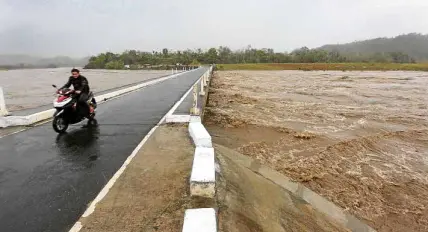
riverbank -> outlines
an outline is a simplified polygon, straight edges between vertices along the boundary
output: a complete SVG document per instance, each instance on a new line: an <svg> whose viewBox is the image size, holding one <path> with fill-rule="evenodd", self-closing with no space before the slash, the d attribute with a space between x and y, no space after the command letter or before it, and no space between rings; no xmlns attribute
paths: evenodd
<svg viewBox="0 0 428 232"><path fill-rule="evenodd" d="M292 70L313 71L317 70L326 71L330 70L343 71L394 71L398 70L409 71L428 71L428 63L407 64L389 63L269 63L259 63L257 64L218 64L217 69L222 71L235 70Z"/></svg>

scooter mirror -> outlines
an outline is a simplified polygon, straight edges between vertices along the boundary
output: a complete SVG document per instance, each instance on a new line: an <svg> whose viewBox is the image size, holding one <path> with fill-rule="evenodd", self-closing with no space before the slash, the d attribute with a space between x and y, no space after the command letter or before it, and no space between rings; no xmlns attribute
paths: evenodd
<svg viewBox="0 0 428 232"><path fill-rule="evenodd" d="M57 88L57 86L55 85L51 85L55 88Z"/></svg>

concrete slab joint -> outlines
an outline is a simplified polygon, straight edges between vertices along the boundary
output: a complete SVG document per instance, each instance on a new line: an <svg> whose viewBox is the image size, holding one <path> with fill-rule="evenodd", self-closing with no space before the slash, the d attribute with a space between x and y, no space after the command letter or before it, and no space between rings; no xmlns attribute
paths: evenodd
<svg viewBox="0 0 428 232"><path fill-rule="evenodd" d="M212 148L200 147L196 147L194 157L191 175L190 180L190 190L191 196L197 196L209 198L214 198L215 194L215 168L214 149Z"/></svg>

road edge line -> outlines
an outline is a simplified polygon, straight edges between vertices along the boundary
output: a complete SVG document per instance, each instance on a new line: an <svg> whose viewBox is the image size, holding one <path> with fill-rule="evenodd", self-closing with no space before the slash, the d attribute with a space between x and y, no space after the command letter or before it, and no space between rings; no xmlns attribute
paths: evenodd
<svg viewBox="0 0 428 232"><path fill-rule="evenodd" d="M160 125L162 125L168 115L171 115L179 105L183 102L185 98L186 92L170 109L160 120L145 136L142 140L128 157L122 165L118 170L102 189L91 203L79 219L68 232L79 232L83 227L82 221L80 223L80 218L85 218L91 215L95 211L96 205L99 202L107 195L110 189L125 170L128 165L140 150L150 137ZM193 84L190 88L191 89L193 88ZM200 79L198 77L197 81ZM193 71L198 69L194 69Z"/></svg>

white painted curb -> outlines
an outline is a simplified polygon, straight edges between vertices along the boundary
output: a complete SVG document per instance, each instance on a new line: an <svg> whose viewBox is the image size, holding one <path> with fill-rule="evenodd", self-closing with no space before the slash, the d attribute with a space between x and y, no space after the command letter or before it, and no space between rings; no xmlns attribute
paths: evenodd
<svg viewBox="0 0 428 232"><path fill-rule="evenodd" d="M190 180L190 195L208 198L214 198L216 191L216 182L215 153L212 144L211 136L203 125L200 116L189 116L189 128L188 126L189 133L196 147L195 149L191 175ZM201 208L197 209L190 209L186 210L184 220L183 228L182 232L217 232L217 219L215 210L212 208ZM209 72L203 74L201 83L201 85L205 78L209 78L212 67L210 67Z"/></svg>
<svg viewBox="0 0 428 232"><path fill-rule="evenodd" d="M190 190L191 196L198 196L210 198L214 198L215 194L215 165L214 148L196 147L194 154L194 158L190 180Z"/></svg>
<svg viewBox="0 0 428 232"><path fill-rule="evenodd" d="M189 122L201 122L201 117L199 116L192 116L194 115L190 116L190 118Z"/></svg>
<svg viewBox="0 0 428 232"><path fill-rule="evenodd" d="M189 133L196 147L203 147L212 148L212 142L211 137L208 132L205 128L201 122L190 122L189 125Z"/></svg>
<svg viewBox="0 0 428 232"><path fill-rule="evenodd" d="M199 209L189 209L185 211L185 214L183 228L182 232L217 232L216 211L212 208L201 208Z"/></svg>
<svg viewBox="0 0 428 232"><path fill-rule="evenodd" d="M190 120L191 116L189 115L168 115L166 118L166 123L188 123Z"/></svg>
<svg viewBox="0 0 428 232"><path fill-rule="evenodd" d="M26 126L34 124L38 122L52 118L52 117L56 109L51 109L44 111L26 116L18 116L0 117L0 128L8 127L13 126ZM130 87L109 93L95 97L97 103L101 103L115 97L117 97L126 93L132 92L147 86L153 85L158 83L181 75L186 72L176 74L160 78L146 82ZM190 72L195 71L196 69L189 71Z"/></svg>

